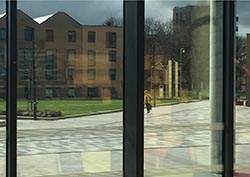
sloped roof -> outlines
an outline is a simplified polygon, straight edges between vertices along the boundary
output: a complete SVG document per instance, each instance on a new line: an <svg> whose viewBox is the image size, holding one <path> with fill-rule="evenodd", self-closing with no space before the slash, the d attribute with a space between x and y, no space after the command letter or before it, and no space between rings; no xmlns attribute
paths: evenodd
<svg viewBox="0 0 250 177"><path fill-rule="evenodd" d="M34 21L35 21L39 24L43 23L44 22L50 18L51 17L55 15L57 13L53 13L53 14L48 15L35 18L34 17Z"/></svg>
<svg viewBox="0 0 250 177"><path fill-rule="evenodd" d="M0 18L4 17L6 14L7 13L2 13L4 14L0 14Z"/></svg>

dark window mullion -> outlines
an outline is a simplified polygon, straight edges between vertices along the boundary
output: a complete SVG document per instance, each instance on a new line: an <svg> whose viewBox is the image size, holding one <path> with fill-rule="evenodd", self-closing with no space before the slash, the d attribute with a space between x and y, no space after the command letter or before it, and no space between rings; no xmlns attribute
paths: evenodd
<svg viewBox="0 0 250 177"><path fill-rule="evenodd" d="M17 102L17 4L16 0L7 0L6 3L6 14L7 20L6 24L7 28L6 35L7 33L7 38L6 42L7 46L7 77L6 82L7 90L6 113L6 122L7 120L6 129L6 155L7 153L6 162L6 177L17 177L17 144L16 146L17 139L17 119L16 121L17 115L16 116Z"/></svg>
<svg viewBox="0 0 250 177"><path fill-rule="evenodd" d="M224 155L223 158L223 162L224 168L223 177L234 177L233 171L234 157L234 57L235 49L234 45L235 39L235 4L234 0L230 1L224 1L224 16L223 23L224 21L223 30L223 110L224 130L223 151Z"/></svg>
<svg viewBox="0 0 250 177"><path fill-rule="evenodd" d="M124 61L124 71L123 75L124 77L124 92L123 99L124 97L123 112L123 126L124 130L123 137L123 167L124 177L143 177L144 171L143 165L144 161L144 106L143 102L144 96L143 97L144 83L144 0L140 1L129 1L125 0L124 3L124 46Z"/></svg>

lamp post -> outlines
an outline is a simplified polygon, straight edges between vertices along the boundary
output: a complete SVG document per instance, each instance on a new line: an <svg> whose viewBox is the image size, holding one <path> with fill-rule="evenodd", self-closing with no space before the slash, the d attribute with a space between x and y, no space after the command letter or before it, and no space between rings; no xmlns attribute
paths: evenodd
<svg viewBox="0 0 250 177"><path fill-rule="evenodd" d="M35 62L35 34L34 36L35 31L34 27L32 27L26 26L26 29L30 31L27 32L27 40L33 41L32 42L32 77L33 75L32 80L33 82L31 84L33 87L33 109L34 107L33 112L34 120L38 119L37 118L37 108L36 91L36 79Z"/></svg>
<svg viewBox="0 0 250 177"><path fill-rule="evenodd" d="M152 94L152 89L154 89L153 92L153 106L156 107L156 102L155 93L156 95L155 90L155 65L152 65L151 68L151 96Z"/></svg>
<svg viewBox="0 0 250 177"><path fill-rule="evenodd" d="M153 92L153 106L156 107L156 103L155 98L156 100L155 96L156 92L155 94L155 70L156 56L155 57L156 53L156 45L158 45L158 44L157 42L153 42L152 44L152 48L153 52L152 50L153 58L153 65L151 67L151 96L152 94L152 89L154 89ZM152 80L153 77L153 82Z"/></svg>
<svg viewBox="0 0 250 177"><path fill-rule="evenodd" d="M182 95L183 97L182 92L182 78L183 80L182 75L182 66L183 54L185 53L185 49L184 48L180 48L179 52L180 62L180 96L182 100Z"/></svg>

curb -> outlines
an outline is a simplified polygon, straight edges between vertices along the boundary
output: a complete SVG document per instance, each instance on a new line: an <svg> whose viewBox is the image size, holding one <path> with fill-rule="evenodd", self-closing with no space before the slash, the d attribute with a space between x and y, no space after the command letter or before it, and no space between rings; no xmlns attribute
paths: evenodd
<svg viewBox="0 0 250 177"><path fill-rule="evenodd" d="M90 113L79 114L71 115L56 117L37 117L37 121L41 120L45 120L50 121L66 119L73 118L77 118L81 117L92 116L97 115L110 113L121 112L122 110L123 109L118 109L118 110L102 111L98 112ZM17 116L17 119L20 120L33 120L35 119L31 116ZM1 119L5 119L6 117L5 115L1 115L0 118Z"/></svg>
<svg viewBox="0 0 250 177"><path fill-rule="evenodd" d="M119 112L120 112L124 109L116 109L118 110L101 111L100 112L88 113L81 114L69 115L57 117L37 117L36 121L43 120L51 121L60 120L74 118L76 118L90 116L105 114ZM17 119L20 120L33 120L35 119L31 116L17 116ZM182 103L182 102L176 102L174 103L165 103L158 105L155 106L157 107L167 106L176 105ZM192 100L194 101L183 102L184 103L188 103L197 102L201 100ZM7 117L4 115L0 115L0 119L4 119ZM0 125L1 127L1 123L0 121ZM4 125L2 126L5 126L5 122Z"/></svg>

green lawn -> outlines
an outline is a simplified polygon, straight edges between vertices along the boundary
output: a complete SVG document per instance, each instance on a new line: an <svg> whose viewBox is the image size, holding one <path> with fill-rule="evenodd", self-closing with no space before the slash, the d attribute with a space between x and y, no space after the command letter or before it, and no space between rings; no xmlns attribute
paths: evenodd
<svg viewBox="0 0 250 177"><path fill-rule="evenodd" d="M102 111L113 110L122 109L123 100L72 100L74 99L68 100L59 100L54 99L56 100L38 100L38 104L37 107L39 111L48 110L61 111L63 115L82 114L86 113L90 113ZM26 110L27 108L27 100L18 100L17 103L17 109L20 110ZM160 100L156 100L156 105L164 104L169 103L175 103L179 101L177 100L166 99L162 99ZM0 101L0 110L5 110L5 101Z"/></svg>

